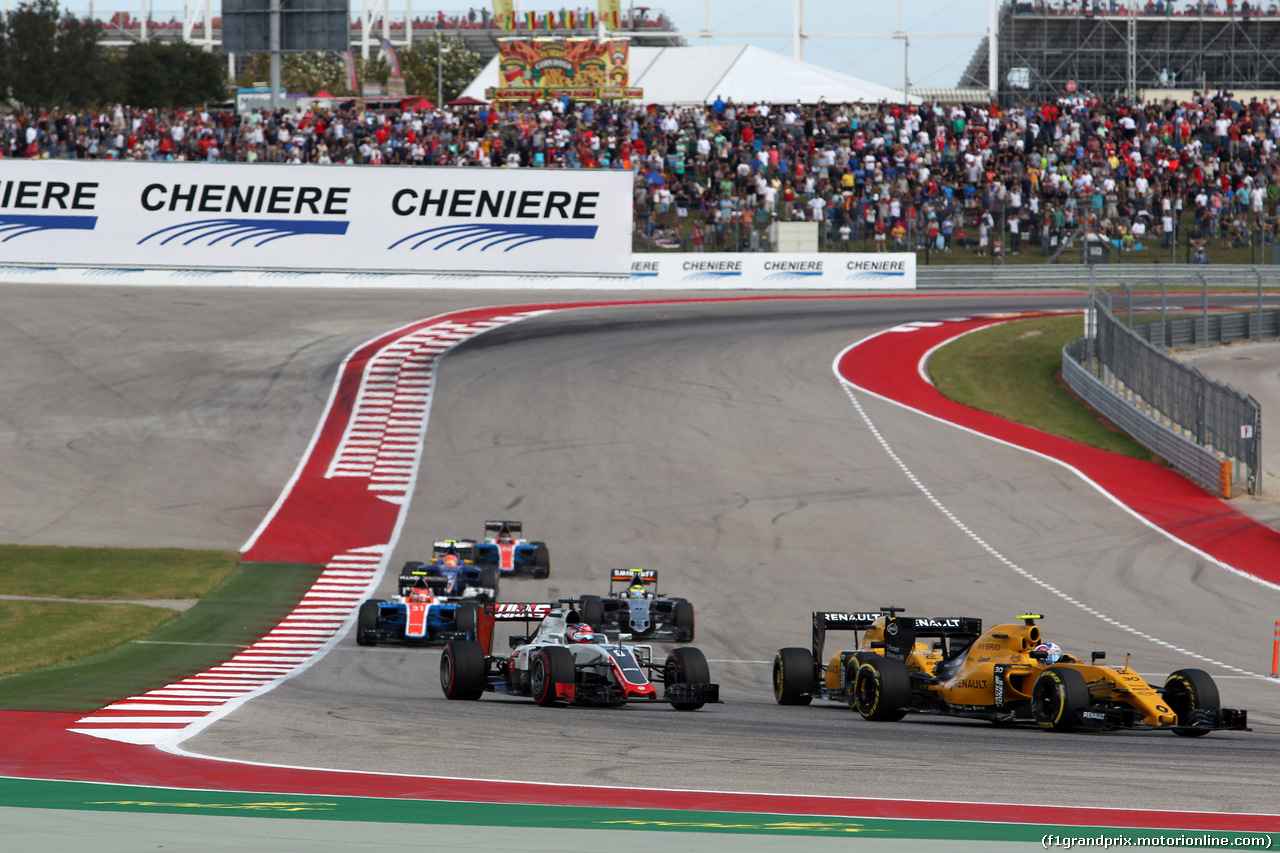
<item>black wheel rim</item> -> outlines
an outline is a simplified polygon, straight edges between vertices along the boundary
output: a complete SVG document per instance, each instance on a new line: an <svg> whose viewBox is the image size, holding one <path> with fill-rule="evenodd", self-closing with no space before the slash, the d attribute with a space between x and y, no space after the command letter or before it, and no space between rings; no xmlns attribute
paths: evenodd
<svg viewBox="0 0 1280 853"><path fill-rule="evenodd" d="M871 708L875 706L878 693L878 686L875 678L868 673L864 673L857 676L855 686L856 690L857 702L860 708Z"/></svg>
<svg viewBox="0 0 1280 853"><path fill-rule="evenodd" d="M541 659L534 661L533 670L531 674L531 687L533 692L536 697L540 697L544 694L546 686L546 680L545 673Z"/></svg>

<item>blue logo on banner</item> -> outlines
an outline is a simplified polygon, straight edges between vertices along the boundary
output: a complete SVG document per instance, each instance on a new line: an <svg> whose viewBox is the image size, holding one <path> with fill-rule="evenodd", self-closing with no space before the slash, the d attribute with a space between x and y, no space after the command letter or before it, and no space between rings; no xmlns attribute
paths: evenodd
<svg viewBox="0 0 1280 853"><path fill-rule="evenodd" d="M903 270L891 271L862 271L856 272L848 276L846 280L886 278L903 277L907 274Z"/></svg>
<svg viewBox="0 0 1280 853"><path fill-rule="evenodd" d="M742 274L740 270L734 270L730 271L705 271L693 273L684 276L682 280L710 280L733 277L740 277Z"/></svg>
<svg viewBox="0 0 1280 853"><path fill-rule="evenodd" d="M634 271L630 273L630 277L658 277L659 273L655 271L641 272Z"/></svg>
<svg viewBox="0 0 1280 853"><path fill-rule="evenodd" d="M801 279L815 277L821 278L823 274L821 270L815 271L778 271L765 276L765 280L796 279Z"/></svg>
<svg viewBox="0 0 1280 853"><path fill-rule="evenodd" d="M482 243L480 252L506 244L505 252L530 243L555 239L592 240L596 235L599 226L574 225L495 224L483 224L440 226L410 234L391 244L389 250L409 241L416 240L408 249L415 250L425 245L437 251L455 243L462 243L455 248L460 251L478 243Z"/></svg>
<svg viewBox="0 0 1280 853"><path fill-rule="evenodd" d="M44 230L94 230L97 220L97 216L44 215L0 214L0 233L10 232L4 237L3 242L7 242L15 237Z"/></svg>
<svg viewBox="0 0 1280 853"><path fill-rule="evenodd" d="M161 235L169 235L158 241L161 246L175 240L182 240L182 245L190 245L199 240L208 240L207 245L211 246L228 239L235 238L230 245L235 246L247 240L259 239L253 246L258 247L275 240L295 236L318 235L346 235L349 222L344 222L237 219L210 219L170 226L152 233L138 241L139 245Z"/></svg>

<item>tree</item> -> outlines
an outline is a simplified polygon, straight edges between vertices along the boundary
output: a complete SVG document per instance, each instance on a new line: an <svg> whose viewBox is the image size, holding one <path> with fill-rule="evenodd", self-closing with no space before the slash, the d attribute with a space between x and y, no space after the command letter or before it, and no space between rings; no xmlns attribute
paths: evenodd
<svg viewBox="0 0 1280 853"><path fill-rule="evenodd" d="M340 55L335 53L313 52L315 53L294 53L286 54L282 63L281 80L286 92L313 95L323 90L335 95L354 95L348 87L345 65Z"/></svg>
<svg viewBox="0 0 1280 853"><path fill-rule="evenodd" d="M401 69L405 78L407 92L435 99L437 92L437 55L442 59L443 98L446 102L455 98L475 79L482 67L479 55L470 50L462 40L437 33L425 41L416 41L412 50L404 51L399 54Z"/></svg>
<svg viewBox="0 0 1280 853"><path fill-rule="evenodd" d="M100 29L87 19L79 19L69 13L60 17L57 0L32 0L21 4L8 17L1 28L3 45L0 82L14 101L31 108L46 109L51 107L76 108L99 103L109 96L112 78L107 55L99 42Z"/></svg>
<svg viewBox="0 0 1280 853"><path fill-rule="evenodd" d="M222 61L217 54L204 52L193 45L183 42L165 43L150 41L131 45L120 59L121 85L121 99L130 104L152 108L169 108L224 101L227 97L226 79Z"/></svg>

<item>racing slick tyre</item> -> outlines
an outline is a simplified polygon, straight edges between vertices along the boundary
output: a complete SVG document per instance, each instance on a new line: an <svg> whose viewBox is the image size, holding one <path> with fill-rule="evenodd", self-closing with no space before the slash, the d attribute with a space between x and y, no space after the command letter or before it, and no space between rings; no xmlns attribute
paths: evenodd
<svg viewBox="0 0 1280 853"><path fill-rule="evenodd" d="M479 610L479 605L472 603L467 603L457 606L454 617L454 631L468 634L471 640L478 640Z"/></svg>
<svg viewBox="0 0 1280 853"><path fill-rule="evenodd" d="M1164 686L1164 698L1170 709L1174 711L1179 725L1186 725L1193 710L1204 709L1216 709L1220 707L1220 699L1218 690L1214 681L1206 672L1198 669L1184 669L1173 672L1167 679ZM1175 734L1184 737L1199 737L1208 733L1210 729L1174 729Z"/></svg>
<svg viewBox="0 0 1280 853"><path fill-rule="evenodd" d="M815 667L812 654L808 649L798 648L783 648L777 652L773 665L773 681L775 700L779 705L797 705L802 706L811 704L815 673Z"/></svg>
<svg viewBox="0 0 1280 853"><path fill-rule="evenodd" d="M1033 684L1031 700L1032 715L1041 728L1048 731L1066 732L1073 730L1077 717L1077 711L1088 706L1092 702L1086 679L1079 671L1064 667L1050 667L1042 672Z"/></svg>
<svg viewBox="0 0 1280 853"><path fill-rule="evenodd" d="M533 569L532 576L537 579L544 579L549 577L549 549L544 544L539 544L535 549L533 557Z"/></svg>
<svg viewBox="0 0 1280 853"><path fill-rule="evenodd" d="M539 649L533 656L530 669L530 693L538 704L544 706L551 706L556 704L558 697L557 686L563 684L573 684L575 679L575 668L572 653L566 648L551 646Z"/></svg>
<svg viewBox="0 0 1280 853"><path fill-rule="evenodd" d="M580 617L583 622L589 625L595 630L600 631L604 630L604 609L600 596L586 595L582 597Z"/></svg>
<svg viewBox="0 0 1280 853"><path fill-rule="evenodd" d="M673 650L667 657L664 670L664 684L688 683L693 684L706 684L711 682L708 663L703 653L697 648L683 647ZM694 711L704 707L705 701L690 702L674 702L670 702L674 709L680 711Z"/></svg>
<svg viewBox="0 0 1280 853"><path fill-rule="evenodd" d="M361 604L358 614L356 640L358 645L367 646L376 644L376 640L380 600L367 600Z"/></svg>
<svg viewBox="0 0 1280 853"><path fill-rule="evenodd" d="M875 721L896 721L904 718L910 699L910 677L905 665L900 661L877 656L863 661L859 666L849 690L854 707L864 719Z"/></svg>
<svg viewBox="0 0 1280 853"><path fill-rule="evenodd" d="M491 589L492 593L485 597L485 600L492 602L497 601L499 588L500 571L497 566L492 566L481 569L478 586Z"/></svg>
<svg viewBox="0 0 1280 853"><path fill-rule="evenodd" d="M674 604L673 611L672 624L677 630L688 628L688 641L693 641L695 633L695 617L694 606L686 600L677 600Z"/></svg>
<svg viewBox="0 0 1280 853"><path fill-rule="evenodd" d="M440 683L445 696L451 700L477 700L483 692L486 675L485 653L479 643L469 640L452 641L445 645L441 658L440 671Z"/></svg>

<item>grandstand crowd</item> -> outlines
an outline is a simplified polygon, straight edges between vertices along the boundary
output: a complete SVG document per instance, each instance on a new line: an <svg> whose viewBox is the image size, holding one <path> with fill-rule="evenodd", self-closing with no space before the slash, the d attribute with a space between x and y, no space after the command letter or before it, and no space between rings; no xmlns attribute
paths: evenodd
<svg viewBox="0 0 1280 853"><path fill-rule="evenodd" d="M169 112L123 107L95 113L7 113L0 116L0 155L7 157L491 167L628 169L634 174L637 237L659 247L699 251L766 251L770 222L816 221L824 249L1048 254L1077 243L1085 231L1100 234L1119 251L1181 245L1195 250L1270 244L1280 193L1276 143L1280 140L1280 101L1241 103L1221 91L1180 103L1105 103L1081 97L1004 110L993 104L907 106L898 104L743 105L724 100L698 107L619 106L563 101L433 109L366 109L354 102L273 112L200 109Z"/></svg>

